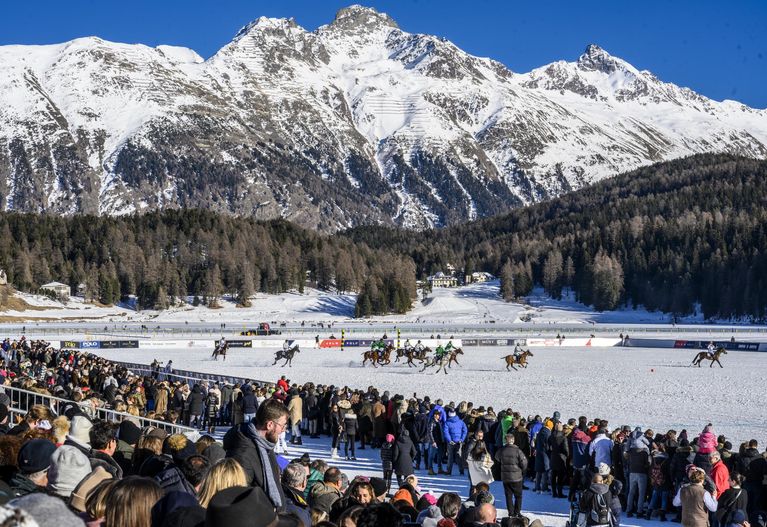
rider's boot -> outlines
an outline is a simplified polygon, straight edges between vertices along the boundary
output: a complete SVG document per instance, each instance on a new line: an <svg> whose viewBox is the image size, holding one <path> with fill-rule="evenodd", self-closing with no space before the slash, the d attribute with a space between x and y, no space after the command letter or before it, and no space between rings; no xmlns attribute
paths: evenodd
<svg viewBox="0 0 767 527"><path fill-rule="evenodd" d="M297 437L295 440L294 444L298 445L302 445L302 439L301 437Z"/></svg>

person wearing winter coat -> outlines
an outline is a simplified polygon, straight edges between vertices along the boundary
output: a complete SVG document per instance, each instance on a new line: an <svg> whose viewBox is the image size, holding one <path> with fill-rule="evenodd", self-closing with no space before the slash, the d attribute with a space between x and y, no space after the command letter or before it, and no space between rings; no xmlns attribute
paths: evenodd
<svg viewBox="0 0 767 527"><path fill-rule="evenodd" d="M535 473L536 473L534 490L536 493L549 492L550 457L550 448L549 441L551 433L551 421L547 421L545 425L541 427L535 438Z"/></svg>
<svg viewBox="0 0 767 527"><path fill-rule="evenodd" d="M209 391L205 401L205 414L208 431L211 434L215 433L215 427L217 423L218 416L220 405L220 392L217 388L213 388Z"/></svg>
<svg viewBox="0 0 767 527"><path fill-rule="evenodd" d="M645 500L647 489L648 472L650 467L650 454L648 444L638 429L632 433L632 437L629 441L633 445L628 452L629 480L629 490L626 511L628 517L633 517L635 513L638 517L645 514Z"/></svg>
<svg viewBox="0 0 767 527"><path fill-rule="evenodd" d="M255 417L259 404L250 384L245 384L242 388L242 398L240 402L240 406L243 416L243 422L248 423Z"/></svg>
<svg viewBox="0 0 767 527"><path fill-rule="evenodd" d="M347 460L356 460L356 437L358 433L358 417L350 407L343 416L343 432L347 442L344 445L344 454ZM349 455L349 450L351 450L351 458Z"/></svg>
<svg viewBox="0 0 767 527"><path fill-rule="evenodd" d="M428 463L430 463L428 474L431 475L440 474L444 474L442 467L442 460L444 453L444 441L443 428L441 422L441 412L433 412L430 414L427 437L430 443ZM436 464L438 471L434 470Z"/></svg>
<svg viewBox="0 0 767 527"><path fill-rule="evenodd" d="M598 473L603 479L603 483L607 486L611 496L611 500L609 504L611 514L610 523L611 527L619 527L622 510L622 506L620 498L624 487L622 482L611 474L611 468L605 464L601 464L598 468Z"/></svg>
<svg viewBox="0 0 767 527"><path fill-rule="evenodd" d="M478 440L473 443L472 449L469 453L467 458L469 479L470 484L469 493L470 498L474 495L476 485L480 483L487 483L488 485L494 481L492 470L493 460L488 451L483 440Z"/></svg>
<svg viewBox="0 0 767 527"><path fill-rule="evenodd" d="M453 465L459 457L459 451L466 438L468 430L464 423L452 408L447 413L448 417L443 426L443 430L446 447L447 457L447 462L446 475L452 475L452 471ZM459 468L459 472L462 476L465 470L459 460L458 464Z"/></svg>
<svg viewBox="0 0 767 527"><path fill-rule="evenodd" d="M364 399L360 405L358 415L359 427L360 449L364 451L366 442L372 445L373 419L373 406L369 399Z"/></svg>
<svg viewBox="0 0 767 527"><path fill-rule="evenodd" d="M195 384L189 397L188 400L190 420L190 426L196 427L200 427L202 424L201 418L204 412L204 408L205 396L200 385Z"/></svg>
<svg viewBox="0 0 767 527"><path fill-rule="evenodd" d="M287 406L289 414L291 435L290 444L302 445L300 426L303 419L303 401L296 390L291 390L291 398Z"/></svg>
<svg viewBox="0 0 767 527"><path fill-rule="evenodd" d="M695 455L687 439L681 439L672 459L671 457L670 471L674 489L675 493L687 478L686 469L687 466L693 463Z"/></svg>
<svg viewBox="0 0 767 527"><path fill-rule="evenodd" d="M563 431L563 423L556 423L549 439L550 460L552 481L552 495L556 498L565 498L562 490L567 478L567 460L569 456L569 450L568 441Z"/></svg>
<svg viewBox="0 0 767 527"><path fill-rule="evenodd" d="M519 516L521 509L524 475L527 468L527 458L523 452L514 444L514 435L507 435L505 439L505 446L497 451L494 456L494 460L501 464L501 480L503 484L507 507L511 516ZM512 502L513 504L513 514L512 511Z"/></svg>
<svg viewBox="0 0 767 527"><path fill-rule="evenodd" d="M413 464L413 460L416 453L416 449L407 430L402 430L394 445L392 462L394 471L396 475L399 487L404 484L406 478L414 473Z"/></svg>
<svg viewBox="0 0 767 527"><path fill-rule="evenodd" d="M717 501L703 486L706 476L705 471L695 466L691 471L689 477L690 482L682 486L673 499L673 505L677 507L681 507L681 522L684 527L709 527L709 512L716 512L718 506Z"/></svg>
<svg viewBox="0 0 767 527"><path fill-rule="evenodd" d="M609 487L605 484L602 476L596 473L592 479L590 486L582 494L579 504L580 510L586 514L586 525L590 526L605 525L612 525L611 515L612 516L610 505L613 500Z"/></svg>
<svg viewBox="0 0 767 527"><path fill-rule="evenodd" d="M668 499L673 489L673 485L671 479L670 462L668 456L663 450L662 445L659 445L659 450L653 451L651 465L648 474L649 482L651 489L651 496L646 515L648 520L652 519L653 514L657 512L661 521L666 521L666 512L668 505Z"/></svg>
<svg viewBox="0 0 767 527"><path fill-rule="evenodd" d="M414 440L419 441L416 445L418 452L414 461L416 470L420 469L422 459L423 461L424 469L429 470L431 466L429 455L431 444L429 440L429 420L427 412L417 412L413 418L413 426Z"/></svg>
<svg viewBox="0 0 767 527"><path fill-rule="evenodd" d="M604 463L611 467L612 465L612 457L613 441L608 437L606 429L601 428L590 444L589 449L589 455L593 460L593 464L596 468L600 463Z"/></svg>
<svg viewBox="0 0 767 527"><path fill-rule="evenodd" d="M373 439L373 444L374 448L380 447L384 440L386 433L386 408L379 397L376 397L372 407Z"/></svg>
<svg viewBox="0 0 767 527"><path fill-rule="evenodd" d="M714 451L709 457L712 467L709 473L710 476L713 480L716 487L714 497L718 500L720 495L726 491L729 487L730 475L728 469L722 460L721 455L718 451Z"/></svg>
<svg viewBox="0 0 767 527"><path fill-rule="evenodd" d="M592 439L579 427L574 429L569 438L570 442L570 446L572 470L568 496L569 501L574 501L575 493L579 490L584 490L590 483L589 477L586 474L590 462L589 451L589 443Z"/></svg>
<svg viewBox="0 0 767 527"><path fill-rule="evenodd" d="M345 441L345 438L343 432L343 419L337 404L333 404L331 408L328 421L329 421L330 431L332 443L331 444L331 458L335 459L338 458L338 451L339 443Z"/></svg>
<svg viewBox="0 0 767 527"><path fill-rule="evenodd" d="M391 477L393 473L394 436L389 433L385 438L385 442L381 447L380 454L382 465L383 479L386 483L386 493L389 494L391 487Z"/></svg>
<svg viewBox="0 0 767 527"><path fill-rule="evenodd" d="M732 518L737 510L747 514L749 498L747 492L741 488L743 477L740 473L735 472L730 474L730 487L719 496L716 514L717 520L722 527L728 527L732 522Z"/></svg>

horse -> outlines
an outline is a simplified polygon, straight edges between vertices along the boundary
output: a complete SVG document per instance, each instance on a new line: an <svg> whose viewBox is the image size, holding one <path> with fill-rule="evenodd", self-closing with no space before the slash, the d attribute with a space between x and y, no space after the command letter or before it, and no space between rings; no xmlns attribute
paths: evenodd
<svg viewBox="0 0 767 527"><path fill-rule="evenodd" d="M296 346L286 350L279 349L275 354L275 359L273 365L275 365L280 360L284 359L285 363L281 366L289 365L287 366L292 367L292 360L296 352L300 353L300 350L298 346Z"/></svg>
<svg viewBox="0 0 767 527"><path fill-rule="evenodd" d="M702 351L698 353L692 361L692 365L695 366L701 367L701 363L703 360L707 360L711 361L709 366L712 367L715 361L722 369L723 367L719 359L722 354L728 354L724 347L720 347L713 353L706 351Z"/></svg>
<svg viewBox="0 0 767 527"><path fill-rule="evenodd" d="M511 354L501 358L506 360L506 367L507 371L511 371L509 369L510 367L516 371L518 370L513 365L517 364L524 368L527 368L527 357L535 356L530 352L529 348L518 355Z"/></svg>
<svg viewBox="0 0 767 527"><path fill-rule="evenodd" d="M379 364L386 365L390 364L391 360L390 358L392 353L396 348L390 344L385 347L383 351L379 352L379 356L378 358Z"/></svg>
<svg viewBox="0 0 767 527"><path fill-rule="evenodd" d="M229 343L227 342L222 345L219 345L215 346L212 356L213 360L217 360L218 356L221 355L223 356L223 360L225 361L227 352L228 351Z"/></svg>
<svg viewBox="0 0 767 527"><path fill-rule="evenodd" d="M457 359L458 354L459 355L463 355L464 353L461 348L457 348L448 353L448 367L452 367L451 366L454 361L457 365L461 366Z"/></svg>
<svg viewBox="0 0 767 527"><path fill-rule="evenodd" d="M362 366L364 367L369 360L373 366L377 368L377 364L380 358L379 353L377 349L372 349L362 353L363 357L363 361Z"/></svg>
<svg viewBox="0 0 767 527"><path fill-rule="evenodd" d="M409 367L417 366L414 361L418 361L423 362L427 360L427 351L430 348L424 348L419 352L414 349L410 349L406 351L405 355L407 358L407 363Z"/></svg>
<svg viewBox="0 0 767 527"><path fill-rule="evenodd" d="M446 375L448 374L448 370L447 366L450 360L450 355L453 353L443 354L440 358L434 357L425 359L423 368L422 368L421 372L424 372L428 367L438 366L436 371L437 375L442 369Z"/></svg>

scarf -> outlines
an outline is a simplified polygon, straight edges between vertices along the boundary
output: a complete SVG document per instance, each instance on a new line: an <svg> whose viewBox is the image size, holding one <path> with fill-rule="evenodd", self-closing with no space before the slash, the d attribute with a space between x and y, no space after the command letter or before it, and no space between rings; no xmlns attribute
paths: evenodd
<svg viewBox="0 0 767 527"><path fill-rule="evenodd" d="M276 445L257 433L255 426L252 422L246 425L248 434L254 442L261 462L263 473L263 478L267 493L270 499L276 508L282 507L283 503L279 485L275 480L270 458L269 453L273 451Z"/></svg>

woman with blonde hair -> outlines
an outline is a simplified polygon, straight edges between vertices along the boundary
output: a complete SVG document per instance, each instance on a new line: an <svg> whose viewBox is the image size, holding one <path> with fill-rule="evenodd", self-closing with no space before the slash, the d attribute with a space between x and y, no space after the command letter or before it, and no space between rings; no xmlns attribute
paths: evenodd
<svg viewBox="0 0 767 527"><path fill-rule="evenodd" d="M118 480L112 479L107 479L98 484L88 495L85 502L85 512L79 516L85 523L87 527L99 527L103 525L106 515L106 504L107 498L110 494L112 489Z"/></svg>
<svg viewBox="0 0 767 527"><path fill-rule="evenodd" d="M212 466L202 482L198 494L198 499L201 507L206 508L214 495L222 490L232 487L247 485L246 476L240 464L234 458L225 458Z"/></svg>
<svg viewBox="0 0 767 527"><path fill-rule="evenodd" d="M163 497L163 491L154 479L135 476L130 476L115 483L108 495L105 506L106 510L104 527L145 527L152 524L151 512L153 507Z"/></svg>

